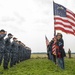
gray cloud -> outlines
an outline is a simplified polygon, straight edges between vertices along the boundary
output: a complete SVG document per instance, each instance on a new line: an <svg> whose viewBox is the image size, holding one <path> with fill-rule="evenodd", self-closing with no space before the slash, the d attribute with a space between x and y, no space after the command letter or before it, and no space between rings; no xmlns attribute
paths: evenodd
<svg viewBox="0 0 75 75"><path fill-rule="evenodd" d="M20 23L25 22L24 16L23 18L19 13L15 12L14 11L14 15L19 19L18 24L22 24Z"/></svg>
<svg viewBox="0 0 75 75"><path fill-rule="evenodd" d="M51 3L53 1L51 0L34 0L35 2L39 2L46 5L47 3L47 5Z"/></svg>
<svg viewBox="0 0 75 75"><path fill-rule="evenodd" d="M14 21L16 20L12 17L7 17L9 16L5 17L6 16L2 17L1 21L4 22Z"/></svg>
<svg viewBox="0 0 75 75"><path fill-rule="evenodd" d="M49 19L38 19L40 20L36 20L35 23L42 23L48 25L49 23Z"/></svg>
<svg viewBox="0 0 75 75"><path fill-rule="evenodd" d="M0 21L2 22L6 22L4 23L9 22L14 22L12 23L16 22L18 24L22 24L24 21L25 23L25 21L24 17L20 16L19 14L15 12L14 15L16 15L12 17L6 16L2 16L1 20Z"/></svg>

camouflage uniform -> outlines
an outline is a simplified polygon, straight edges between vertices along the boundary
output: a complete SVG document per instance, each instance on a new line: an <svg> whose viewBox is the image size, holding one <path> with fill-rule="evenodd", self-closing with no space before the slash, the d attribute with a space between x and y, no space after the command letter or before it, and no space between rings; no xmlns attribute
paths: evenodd
<svg viewBox="0 0 75 75"><path fill-rule="evenodd" d="M11 49L11 58L10 67L13 67L11 66L16 65L18 56L18 46L16 41L13 41L11 47L12 51Z"/></svg>
<svg viewBox="0 0 75 75"><path fill-rule="evenodd" d="M4 37L7 35L5 34L0 34L0 65L1 65L4 53L5 44Z"/></svg>
<svg viewBox="0 0 75 75"><path fill-rule="evenodd" d="M10 42L11 37L10 39L9 37L5 39L5 44L4 57L4 65L3 63L4 68L8 68L8 64L10 60L10 56L11 44L11 40Z"/></svg>

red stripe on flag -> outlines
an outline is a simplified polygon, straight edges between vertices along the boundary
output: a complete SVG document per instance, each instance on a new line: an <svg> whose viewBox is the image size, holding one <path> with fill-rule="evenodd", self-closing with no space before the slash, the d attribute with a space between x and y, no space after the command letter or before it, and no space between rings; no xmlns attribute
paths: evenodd
<svg viewBox="0 0 75 75"><path fill-rule="evenodd" d="M67 14L67 18L72 20L75 21L75 19L72 17L68 15Z"/></svg>
<svg viewBox="0 0 75 75"><path fill-rule="evenodd" d="M60 20L64 22L65 23L70 23L70 25L75 27L75 24L72 22L66 19L60 18L62 17L56 17L55 15L54 20L59 20ZM56 22L57 21L55 21L55 22Z"/></svg>
<svg viewBox="0 0 75 75"><path fill-rule="evenodd" d="M68 25L66 25L60 22L56 22L53 24L57 25L58 25L58 24L68 28L72 29L72 27Z"/></svg>
<svg viewBox="0 0 75 75"><path fill-rule="evenodd" d="M65 11L67 12L73 16L75 16L75 14L71 11L68 9Z"/></svg>
<svg viewBox="0 0 75 75"><path fill-rule="evenodd" d="M45 35L46 42L46 46L48 46L49 45L49 41L47 37Z"/></svg>
<svg viewBox="0 0 75 75"><path fill-rule="evenodd" d="M71 31L65 29L61 27L55 27L56 30L60 30L66 33L73 34L73 35L75 34Z"/></svg>

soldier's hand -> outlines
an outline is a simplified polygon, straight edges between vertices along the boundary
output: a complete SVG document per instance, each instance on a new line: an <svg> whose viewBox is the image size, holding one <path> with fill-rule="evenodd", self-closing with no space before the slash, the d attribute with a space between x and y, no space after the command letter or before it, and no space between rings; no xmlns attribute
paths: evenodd
<svg viewBox="0 0 75 75"><path fill-rule="evenodd" d="M4 33L7 34L7 31Z"/></svg>

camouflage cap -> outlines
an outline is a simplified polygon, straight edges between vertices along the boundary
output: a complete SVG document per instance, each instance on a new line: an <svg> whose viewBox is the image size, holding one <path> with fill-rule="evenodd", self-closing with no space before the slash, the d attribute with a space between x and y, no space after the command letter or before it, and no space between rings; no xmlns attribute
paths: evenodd
<svg viewBox="0 0 75 75"><path fill-rule="evenodd" d="M10 32L8 35L9 36L13 36Z"/></svg>

